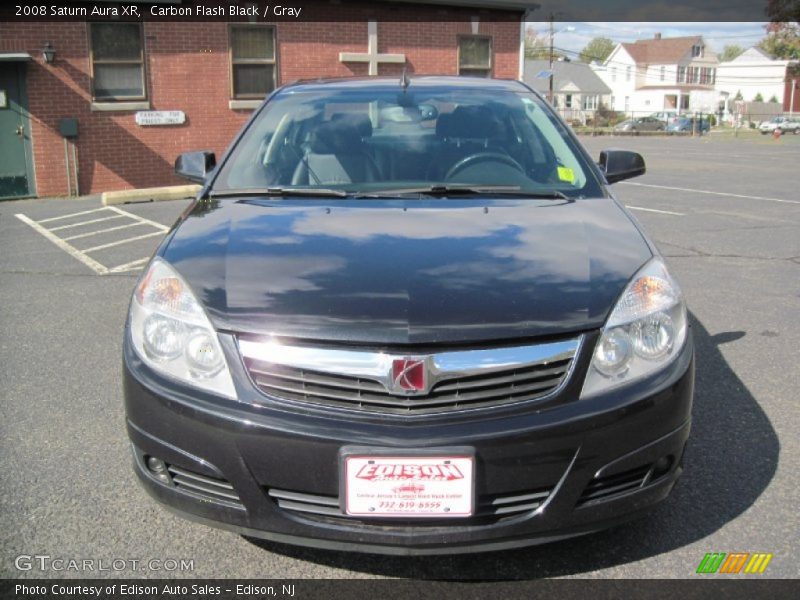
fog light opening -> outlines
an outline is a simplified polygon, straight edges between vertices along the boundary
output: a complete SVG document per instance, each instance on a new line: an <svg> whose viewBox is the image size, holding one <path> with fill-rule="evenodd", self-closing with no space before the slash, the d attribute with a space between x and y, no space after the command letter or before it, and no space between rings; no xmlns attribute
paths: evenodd
<svg viewBox="0 0 800 600"><path fill-rule="evenodd" d="M659 459L656 462L653 467L653 479L656 479L668 473L671 469L674 462L674 458L671 454L667 456L664 456Z"/></svg>
<svg viewBox="0 0 800 600"><path fill-rule="evenodd" d="M168 472L166 463L162 460L152 456L148 456L145 460L147 468L158 480L168 484L171 482Z"/></svg>

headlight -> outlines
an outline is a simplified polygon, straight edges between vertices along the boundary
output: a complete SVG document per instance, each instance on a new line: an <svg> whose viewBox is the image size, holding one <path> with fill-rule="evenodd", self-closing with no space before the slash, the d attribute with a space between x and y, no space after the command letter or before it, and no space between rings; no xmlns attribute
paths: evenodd
<svg viewBox="0 0 800 600"><path fill-rule="evenodd" d="M685 342L687 331L686 309L680 289L660 259L656 258L646 264L634 277L628 285L612 311L597 342L581 395L582 398L600 393L617 386L640 379L661 369L673 360Z"/></svg>
<svg viewBox="0 0 800 600"><path fill-rule="evenodd" d="M236 393L217 335L203 309L188 286L176 271L163 259L155 258L142 278L134 294L130 310L130 328L133 344L140 358L156 371L194 386L235 399Z"/></svg>

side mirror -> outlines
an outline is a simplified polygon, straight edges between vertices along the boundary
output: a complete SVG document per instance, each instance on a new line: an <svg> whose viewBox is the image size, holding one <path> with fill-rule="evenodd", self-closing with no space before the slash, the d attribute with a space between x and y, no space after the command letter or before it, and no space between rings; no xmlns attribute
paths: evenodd
<svg viewBox="0 0 800 600"><path fill-rule="evenodd" d="M213 170L216 165L215 153L208 151L195 151L181 154L177 157L174 167L175 174L191 181L199 183L203 183L207 175Z"/></svg>
<svg viewBox="0 0 800 600"><path fill-rule="evenodd" d="M601 152L600 157L599 164L606 177L609 184L612 184L624 180L643 175L646 171L645 161L641 155L635 152L622 150L609 149Z"/></svg>

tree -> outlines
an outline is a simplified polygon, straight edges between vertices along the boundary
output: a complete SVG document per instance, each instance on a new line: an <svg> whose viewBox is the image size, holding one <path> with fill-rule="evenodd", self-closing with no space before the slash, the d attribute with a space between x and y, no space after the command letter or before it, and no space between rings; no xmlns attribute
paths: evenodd
<svg viewBox="0 0 800 600"><path fill-rule="evenodd" d="M776 95L772 95L772 96L769 100L770 103L778 103L779 101Z"/></svg>
<svg viewBox="0 0 800 600"><path fill-rule="evenodd" d="M538 35L534 28L530 27L526 28L525 45L525 58L537 60L549 60L550 54L550 42L549 35ZM553 59L557 60L564 57L563 53L553 50Z"/></svg>
<svg viewBox="0 0 800 600"><path fill-rule="evenodd" d="M756 102L763 102L764 100L762 95L759 91L754 98L753 101Z"/></svg>
<svg viewBox="0 0 800 600"><path fill-rule="evenodd" d="M590 63L593 61L604 62L617 45L611 39L604 37L594 37L581 51L578 58L581 62Z"/></svg>
<svg viewBox="0 0 800 600"><path fill-rule="evenodd" d="M800 59L800 25L796 22L772 22L766 25L767 36L758 44L760 48L775 58L784 60L789 59Z"/></svg>
<svg viewBox="0 0 800 600"><path fill-rule="evenodd" d="M738 90L737 93L734 98L735 101L741 101L743 100L743 96L741 90Z"/></svg>
<svg viewBox="0 0 800 600"><path fill-rule="evenodd" d="M727 62L732 60L736 58L744 52L744 49L740 46L736 44L725 45L722 52L719 56L720 62Z"/></svg>

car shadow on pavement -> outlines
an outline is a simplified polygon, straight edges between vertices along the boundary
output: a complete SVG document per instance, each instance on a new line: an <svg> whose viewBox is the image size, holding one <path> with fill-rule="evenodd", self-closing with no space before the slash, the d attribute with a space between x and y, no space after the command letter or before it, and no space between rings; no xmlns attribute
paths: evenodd
<svg viewBox="0 0 800 600"><path fill-rule="evenodd" d="M509 551L474 554L424 557L401 557L310 549L247 538L252 543L268 551L334 568L393 577L460 580L512 580L580 574L644 559L670 551L705 538L748 509L768 486L777 468L780 447L777 435L759 404L726 361L718 346L744 337L744 332L724 332L711 337L701 323L692 315L697 370L692 430L685 458L685 470L670 496L645 517L602 532L559 542Z"/></svg>

